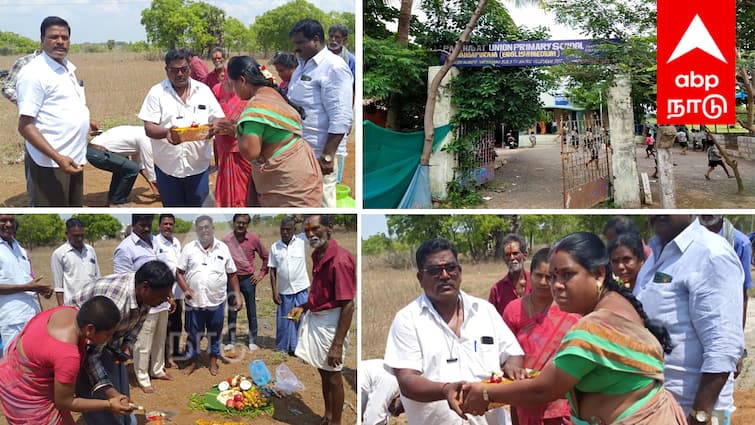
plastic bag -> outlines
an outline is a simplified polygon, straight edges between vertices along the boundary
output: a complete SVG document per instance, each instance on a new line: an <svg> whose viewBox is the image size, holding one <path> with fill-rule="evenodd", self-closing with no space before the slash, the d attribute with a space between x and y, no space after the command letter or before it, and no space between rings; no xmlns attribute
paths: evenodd
<svg viewBox="0 0 755 425"><path fill-rule="evenodd" d="M295 392L302 392L305 388L302 382L298 380L298 379L286 364L281 363L276 369L276 381L274 387L275 390L285 396L287 396Z"/></svg>
<svg viewBox="0 0 755 425"><path fill-rule="evenodd" d="M270 382L272 378L269 370L265 364L263 360L255 360L249 364L249 368L251 377L253 381L258 387L262 387L266 385Z"/></svg>

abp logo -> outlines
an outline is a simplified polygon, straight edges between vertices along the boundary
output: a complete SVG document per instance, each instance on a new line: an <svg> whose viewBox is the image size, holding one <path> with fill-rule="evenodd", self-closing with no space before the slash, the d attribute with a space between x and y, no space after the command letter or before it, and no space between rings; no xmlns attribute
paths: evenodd
<svg viewBox="0 0 755 425"><path fill-rule="evenodd" d="M664 124L733 124L735 120L735 23L736 17L735 0L700 1L678 0L657 0L657 37L657 122Z"/></svg>

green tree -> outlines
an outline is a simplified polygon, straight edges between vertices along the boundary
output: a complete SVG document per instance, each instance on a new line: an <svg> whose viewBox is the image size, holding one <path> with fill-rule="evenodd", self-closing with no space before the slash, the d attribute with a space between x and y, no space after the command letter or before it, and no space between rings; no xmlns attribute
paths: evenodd
<svg viewBox="0 0 755 425"><path fill-rule="evenodd" d="M337 225L342 226L345 230L350 231L357 231L357 216L354 214L337 214L334 218L334 224Z"/></svg>
<svg viewBox="0 0 755 425"><path fill-rule="evenodd" d="M217 7L204 2L189 2L187 8L198 16L203 25L191 28L192 42L193 46L202 46L198 49L195 47L195 50L203 55L208 54L213 47L220 46L224 46L224 29L226 18L225 11Z"/></svg>
<svg viewBox="0 0 755 425"><path fill-rule="evenodd" d="M239 54L243 51L252 51L254 43L252 33L250 29L237 19L233 17L228 17L225 22L224 27L224 45L230 53L234 51Z"/></svg>
<svg viewBox="0 0 755 425"><path fill-rule="evenodd" d="M364 7L363 20L364 35L372 38L381 39L387 39L392 37L393 33L386 28L385 23L395 21L399 16L399 10L392 6L385 0L363 0Z"/></svg>
<svg viewBox="0 0 755 425"><path fill-rule="evenodd" d="M283 5L268 11L257 17L251 27L257 42L266 58L270 52L278 50L292 51L292 46L288 34L290 30L299 20L307 18L314 19L322 23L327 21L327 15L321 10L311 3L304 0L294 0ZM324 24L325 38L327 39L327 28ZM323 40L324 44L328 41Z"/></svg>
<svg viewBox="0 0 755 425"><path fill-rule="evenodd" d="M65 240L65 225L63 220L58 214L26 214L16 216L19 223L19 227L17 231L16 238L22 245L31 250L36 247L49 245L59 243Z"/></svg>
<svg viewBox="0 0 755 425"><path fill-rule="evenodd" d="M382 233L377 233L379 234L372 235L367 239L362 241L362 255L373 255L380 254L384 252L390 251L393 245L393 240L389 237Z"/></svg>
<svg viewBox="0 0 755 425"><path fill-rule="evenodd" d="M402 47L393 39L374 39L365 35L363 39L363 88L364 98L372 101L373 107L393 109L397 118L394 129L408 131L413 131L422 128L425 102L427 91L427 67L436 61L437 57L419 46L411 44L407 47Z"/></svg>
<svg viewBox="0 0 755 425"><path fill-rule="evenodd" d="M390 233L395 234L398 240L411 246L415 249L425 241L432 238L444 238L454 243L459 252L469 256L474 262L493 257L496 232L501 232L506 226L506 220L500 217L492 215L401 215L388 216L387 225Z"/></svg>
<svg viewBox="0 0 755 425"><path fill-rule="evenodd" d="M78 214L71 216L82 221L86 227L85 234L87 240L91 245L95 245L96 241L100 240L104 237L113 238L117 236L123 226L119 220L113 216L108 214Z"/></svg>
<svg viewBox="0 0 755 425"><path fill-rule="evenodd" d="M556 16L558 22L580 30L595 40L607 40L598 48L602 58L600 64L590 65L565 65L557 70L557 74L569 78L569 96L573 92L579 97L578 87L584 92L604 81L610 84L618 74L628 76L632 84L632 98L635 120L641 123L647 110L655 109L656 59L656 2L651 0L607 0L596 3L589 0L575 0L567 2L547 0L546 5ZM611 43L611 39L620 41Z"/></svg>
<svg viewBox="0 0 755 425"><path fill-rule="evenodd" d="M114 39L109 39L106 44L107 45L107 49L111 51L112 51L114 47L115 49L116 43Z"/></svg>
<svg viewBox="0 0 755 425"><path fill-rule="evenodd" d="M171 49L181 47L188 47L199 53L206 52L210 46L222 44L225 19L225 12L221 9L200 1L182 0L153 0L150 7L143 10L141 22L145 29L148 41L163 49Z"/></svg>
<svg viewBox="0 0 755 425"><path fill-rule="evenodd" d="M180 218L176 217L174 225L174 234L184 234L190 231L192 228L193 223L189 221L184 220ZM151 229L153 234L159 233L159 214L155 214L153 220Z"/></svg>
<svg viewBox="0 0 755 425"><path fill-rule="evenodd" d="M31 39L11 32L0 31L0 55L19 55L31 53L37 49L39 49L40 41Z"/></svg>
<svg viewBox="0 0 755 425"><path fill-rule="evenodd" d="M743 88L747 95L746 110L747 112L745 120L739 120L740 124L752 132L755 132L755 83L753 83L752 75L755 74L755 0L737 0L736 36L737 40L737 82Z"/></svg>

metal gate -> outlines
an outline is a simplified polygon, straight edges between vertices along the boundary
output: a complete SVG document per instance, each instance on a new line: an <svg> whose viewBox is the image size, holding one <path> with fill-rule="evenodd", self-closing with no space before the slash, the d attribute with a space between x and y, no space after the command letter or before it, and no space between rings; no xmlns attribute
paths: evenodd
<svg viewBox="0 0 755 425"><path fill-rule="evenodd" d="M460 167L457 170L457 176L461 176L463 180L473 179L475 184L479 186L491 180L495 177L495 161L496 155L495 151L496 131L497 124L493 123L487 123L474 140L472 149L467 152L459 152L458 155L466 155L469 162L459 158ZM467 136L470 132L471 124L462 122L457 129L457 138L461 138Z"/></svg>
<svg viewBox="0 0 755 425"><path fill-rule="evenodd" d="M611 172L610 167L611 152L609 136L601 121L596 118L587 118L580 121L561 121L560 126L561 151L563 182L563 208L590 208L608 199Z"/></svg>

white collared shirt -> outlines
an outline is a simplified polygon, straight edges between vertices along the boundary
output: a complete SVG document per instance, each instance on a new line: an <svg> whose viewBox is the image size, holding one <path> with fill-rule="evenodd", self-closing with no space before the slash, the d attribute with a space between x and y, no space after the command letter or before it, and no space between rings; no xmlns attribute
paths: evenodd
<svg viewBox="0 0 755 425"><path fill-rule="evenodd" d="M157 246L157 259L168 265L168 266L175 277L178 262L181 252L181 244L178 238L174 235L171 241L167 240L162 234L158 234L155 238L155 242ZM179 300L184 298L184 294L180 287L177 283L174 283L173 294L175 299Z"/></svg>
<svg viewBox="0 0 755 425"><path fill-rule="evenodd" d="M419 371L424 378L434 382L481 381L502 369L501 365L510 357L524 354L515 337L493 305L484 300L472 296L460 291L464 314L464 321L460 330L461 337L457 337L440 316L424 293L397 313L391 326L385 352L385 366L387 371L395 374L394 369L410 369ZM445 400L426 403L410 400L402 394L401 398L410 424L457 424L463 421L449 408ZM485 417L470 417L470 423L486 423Z"/></svg>
<svg viewBox="0 0 755 425"><path fill-rule="evenodd" d="M83 88L75 75L76 66L66 59L66 66L55 61L43 52L22 68L16 87L19 116L33 117L35 125L55 151L71 158L78 164L86 164L87 135L89 131L90 117ZM27 141L26 146L30 156L38 166L58 168L58 164Z"/></svg>
<svg viewBox="0 0 755 425"><path fill-rule="evenodd" d="M387 424L390 418L390 413L388 409L392 401L399 393L399 387L396 377L386 371L382 359L369 359L371 360L360 361L357 369L358 377L357 381L359 385L361 396L361 400L362 424L369 425Z"/></svg>
<svg viewBox="0 0 755 425"><path fill-rule="evenodd" d="M196 122L201 125L208 124L211 119L218 118L224 118L225 114L211 91L205 84L189 79L189 94L185 103L181 99L175 91L168 78L152 87L146 96L138 116L142 121L155 123L164 128L176 127L187 127ZM179 178L200 174L209 168L210 161L212 154L212 142L208 140L181 143L174 146L165 139L151 139L154 164L167 174Z"/></svg>
<svg viewBox="0 0 755 425"><path fill-rule="evenodd" d="M108 130L91 140L90 143L105 147L108 151L125 156L132 156L133 160L139 162L142 169L144 169L149 181L156 181L154 167L151 138L147 137L143 126L117 126Z"/></svg>
<svg viewBox="0 0 755 425"><path fill-rule="evenodd" d="M306 253L308 242L303 232L293 236L288 245L284 244L280 239L271 246L268 262L268 267L276 269L279 294L286 295L290 295L295 294L310 287L310 282L307 270L307 260Z"/></svg>
<svg viewBox="0 0 755 425"><path fill-rule="evenodd" d="M347 64L339 57L324 47L321 51L307 61L299 59L299 65L294 71L288 87L287 95L293 103L303 108L305 112L305 117L302 123L303 138L307 141L317 157L321 156L327 140L328 133L339 134L347 134L351 126L353 118L352 96L353 90L353 76Z"/></svg>
<svg viewBox="0 0 755 425"><path fill-rule="evenodd" d="M57 293L63 293L64 301L64 305L70 305L71 298L83 287L94 282L100 275L100 270L95 250L89 244L84 244L81 252L75 249L69 242L65 242L52 253L51 260L51 267L55 291Z"/></svg>
<svg viewBox="0 0 755 425"><path fill-rule="evenodd" d="M132 272L136 272L142 265L150 261L157 260L157 247L154 236L150 235L151 246L144 241L135 233L132 233L122 241L115 250L113 255L114 273L117 274Z"/></svg>
<svg viewBox="0 0 755 425"><path fill-rule="evenodd" d="M215 238L211 247L206 251L198 240L194 240L185 246L179 258L178 269L185 271L185 277L187 285L194 293L192 300L186 299L185 303L189 306L200 308L209 308L217 306L226 301L227 291L228 273L236 273L236 267L226 244Z"/></svg>
<svg viewBox="0 0 755 425"><path fill-rule="evenodd" d="M645 262L638 275L634 293L642 303L649 318L657 320L664 324L670 333L673 351L665 356L664 365L665 385L686 412L690 411L699 386L701 373L733 372L744 348L742 325L743 302L742 297L743 270L740 260L726 240L708 230L696 220L685 229L664 247L656 236L649 243L654 255ZM733 406L733 380L731 376L719 395L715 408L719 410L731 410Z"/></svg>
<svg viewBox="0 0 755 425"><path fill-rule="evenodd" d="M5 240L0 239L0 283L22 285L30 282L33 278L31 272L31 263L26 250L21 247L15 238L10 246ZM4 295L0 295L0 325L14 325L27 322L40 311L35 292L27 291Z"/></svg>

